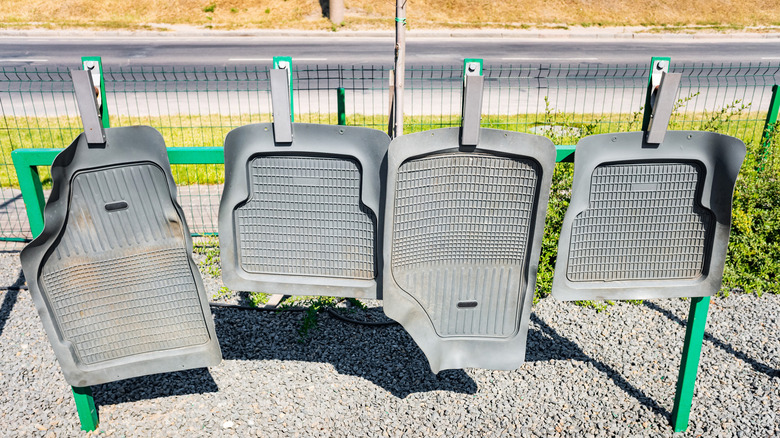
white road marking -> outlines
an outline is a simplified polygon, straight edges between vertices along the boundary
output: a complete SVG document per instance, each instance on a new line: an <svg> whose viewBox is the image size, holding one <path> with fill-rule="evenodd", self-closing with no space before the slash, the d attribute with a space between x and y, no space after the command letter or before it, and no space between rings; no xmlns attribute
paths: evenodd
<svg viewBox="0 0 780 438"><path fill-rule="evenodd" d="M272 58L229 58L228 61L235 62L268 62L272 61ZM321 61L327 61L327 58L297 58L293 57L293 62L302 61L302 62Z"/></svg>
<svg viewBox="0 0 780 438"><path fill-rule="evenodd" d="M765 60L780 60L780 57L763 57L760 59Z"/></svg>
<svg viewBox="0 0 780 438"><path fill-rule="evenodd" d="M48 62L48 59L44 59L22 58L0 58L0 62Z"/></svg>
<svg viewBox="0 0 780 438"><path fill-rule="evenodd" d="M586 57L564 58L542 57L505 57L501 60L509 60L532 61L574 61L595 60L599 59L595 57Z"/></svg>

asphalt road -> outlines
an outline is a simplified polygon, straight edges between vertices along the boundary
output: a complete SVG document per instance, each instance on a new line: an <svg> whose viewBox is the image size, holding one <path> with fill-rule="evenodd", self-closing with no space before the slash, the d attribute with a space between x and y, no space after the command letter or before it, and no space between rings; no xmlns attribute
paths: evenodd
<svg viewBox="0 0 780 438"><path fill-rule="evenodd" d="M393 38L331 37L207 37L184 38L176 37L102 37L96 38L74 37L38 38L5 36L0 39L0 67L32 65L76 65L81 56L101 55L105 64L113 66L136 65L153 66L164 65L195 65L222 66L270 63L272 57L281 55L292 56L296 62L311 64L323 63L352 65L389 64L393 62L394 46ZM780 38L764 39L719 39L705 40L683 39L667 40L637 39L599 41L595 40L554 39L462 38L410 38L407 42L407 60L408 64L443 65L457 64L467 57L483 58L486 63L527 63L544 62L613 64L648 62L651 56L671 56L674 63L711 62L754 62L776 63L780 61Z"/></svg>

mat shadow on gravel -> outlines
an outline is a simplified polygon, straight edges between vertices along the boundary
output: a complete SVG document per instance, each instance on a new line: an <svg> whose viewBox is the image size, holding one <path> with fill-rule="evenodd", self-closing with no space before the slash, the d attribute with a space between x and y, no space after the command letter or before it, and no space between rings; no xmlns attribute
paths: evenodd
<svg viewBox="0 0 780 438"><path fill-rule="evenodd" d="M558 360L573 360L591 364L598 370L602 372L626 393L657 414L662 416L671 422L671 413L661 406L642 391L634 386L612 367L585 354L578 345L560 334L539 318L536 314L531 313L531 321L541 329L539 330L533 328L529 329L526 358L527 362Z"/></svg>
<svg viewBox="0 0 780 438"><path fill-rule="evenodd" d="M436 391L448 391L466 394L475 394L478 388L472 378L462 370L445 370L436 375L432 373L425 357L409 335L398 325L379 327L356 326L325 315L320 315L319 326L306 341L300 343L297 331L302 317L302 313L281 313L245 311L221 308L212 308L217 334L220 340L224 359L258 361L266 360L299 361L331 364L341 374L361 377L386 390L396 397L404 398L413 393Z"/></svg>
<svg viewBox="0 0 780 438"><path fill-rule="evenodd" d="M108 405L180 395L209 393L218 391L218 387L207 368L198 369L139 377L98 385L92 387L95 401L99 410L100 405Z"/></svg>
<svg viewBox="0 0 780 438"><path fill-rule="evenodd" d="M710 333L705 330L704 340L710 342L719 348L732 355L738 359L750 365L755 371L766 374L770 377L780 377L780 369L775 369L752 358L742 352L737 350L731 345L715 337ZM644 306L663 315L672 321L684 327L686 326L687 321L683 320L670 311L661 307L654 303L645 301Z"/></svg>

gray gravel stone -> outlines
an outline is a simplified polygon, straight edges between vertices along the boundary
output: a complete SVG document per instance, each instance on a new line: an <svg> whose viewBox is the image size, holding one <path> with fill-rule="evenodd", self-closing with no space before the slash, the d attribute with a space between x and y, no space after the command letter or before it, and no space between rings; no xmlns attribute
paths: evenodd
<svg viewBox="0 0 780 438"><path fill-rule="evenodd" d="M527 362L516 371L449 370L433 375L422 353L400 326L365 327L322 315L318 327L306 342L297 342L302 314L247 311L222 308L212 308L225 360L218 367L142 377L93 387L101 421L99 431L88 436L258 436L262 437L365 436L411 437L532 436L780 436L780 296L731 295L712 299L689 427L685 434L674 434L669 424L689 302L680 299L656 300L640 305L619 303L602 312L546 298L534 307L529 332ZM0 436L76 436L81 432L74 404L27 291L0 290L0 429ZM0 253L0 279L5 287L20 283L18 253ZM372 312L381 314L380 302L367 302ZM216 278L209 283L215 292L222 285Z"/></svg>

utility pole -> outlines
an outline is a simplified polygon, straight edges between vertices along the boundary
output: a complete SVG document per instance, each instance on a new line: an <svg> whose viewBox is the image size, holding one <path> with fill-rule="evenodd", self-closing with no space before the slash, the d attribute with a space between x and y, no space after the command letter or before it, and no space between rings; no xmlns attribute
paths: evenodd
<svg viewBox="0 0 780 438"><path fill-rule="evenodd" d="M344 0L329 0L329 18L331 22L335 25L339 25L343 22L345 9L344 6Z"/></svg>
<svg viewBox="0 0 780 438"><path fill-rule="evenodd" d="M405 68L405 40L406 18L406 0L396 0L396 36L395 55L394 78L394 100L393 111L394 121L393 138L403 135L403 99Z"/></svg>

